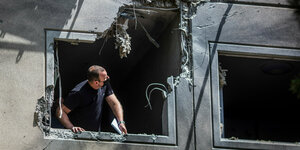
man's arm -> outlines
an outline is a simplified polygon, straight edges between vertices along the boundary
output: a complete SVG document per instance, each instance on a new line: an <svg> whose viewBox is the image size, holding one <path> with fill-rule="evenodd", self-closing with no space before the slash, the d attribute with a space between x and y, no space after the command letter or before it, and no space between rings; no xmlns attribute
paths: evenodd
<svg viewBox="0 0 300 150"><path fill-rule="evenodd" d="M127 134L127 130L124 122L123 115L123 111L122 106L116 97L115 94L112 94L108 96L107 95L106 100L112 110L114 114L117 118L120 123L119 126L120 130L125 134Z"/></svg>
<svg viewBox="0 0 300 150"><path fill-rule="evenodd" d="M86 131L83 128L79 127L74 127L74 126L69 119L68 115L66 115L72 111L63 104L61 104L62 108L62 116L63 117L59 118L60 114L60 109L58 106L56 110L56 115L58 119L62 124L65 128L69 129L73 129L71 130L76 133L80 131Z"/></svg>

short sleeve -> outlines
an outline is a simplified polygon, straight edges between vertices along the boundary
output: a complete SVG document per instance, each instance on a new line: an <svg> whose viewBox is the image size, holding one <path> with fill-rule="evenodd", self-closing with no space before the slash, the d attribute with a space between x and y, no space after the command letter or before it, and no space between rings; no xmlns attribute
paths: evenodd
<svg viewBox="0 0 300 150"><path fill-rule="evenodd" d="M79 106L80 102L80 96L79 92L71 92L71 94L70 92L68 96L64 101L64 105L71 110L72 110Z"/></svg>
<svg viewBox="0 0 300 150"><path fill-rule="evenodd" d="M113 94L114 93L112 88L109 82L107 82L106 87L105 95L104 98Z"/></svg>

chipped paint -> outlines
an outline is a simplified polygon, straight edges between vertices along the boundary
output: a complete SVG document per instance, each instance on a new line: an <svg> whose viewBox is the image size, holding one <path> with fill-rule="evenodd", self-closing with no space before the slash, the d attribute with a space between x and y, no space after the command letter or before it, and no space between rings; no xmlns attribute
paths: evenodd
<svg viewBox="0 0 300 150"><path fill-rule="evenodd" d="M229 70L225 69L222 69L221 64L220 62L219 65L219 84L222 89L223 87L223 86L227 84L226 79L226 72Z"/></svg>
<svg viewBox="0 0 300 150"><path fill-rule="evenodd" d="M151 138L153 141L154 143L156 141L157 137L157 135L153 134L152 133Z"/></svg>
<svg viewBox="0 0 300 150"><path fill-rule="evenodd" d="M161 8L171 8L178 7L180 3L180 0L133 0L137 6L144 6Z"/></svg>
<svg viewBox="0 0 300 150"><path fill-rule="evenodd" d="M115 45L115 49L119 49L119 52L120 58L127 57L127 54L129 54L131 50L131 38L129 34L128 34L126 30L128 29L128 19L125 19L122 23L120 20L122 19L119 19L115 18L115 20L111 25L111 27L104 31L104 33L100 36L97 38L104 38L105 40L99 52L99 56L100 55L104 46L106 42L109 38L114 37L116 40Z"/></svg>
<svg viewBox="0 0 300 150"><path fill-rule="evenodd" d="M202 2L204 1L200 0L198 1L189 3L185 2L181 2L180 6L181 10L181 18L179 30L181 31L181 52L182 58L181 73L179 76L175 77L174 85L176 86L178 85L181 78L186 79L192 87L193 83L192 70L193 69L192 58L192 36L190 26L191 28L191 21L196 15L197 6Z"/></svg>
<svg viewBox="0 0 300 150"><path fill-rule="evenodd" d="M40 97L42 98L38 99L38 104L37 102L35 113L36 119L36 123L39 127L44 133L48 133L48 132L50 129L50 116L49 112L47 108L48 104L44 97Z"/></svg>
<svg viewBox="0 0 300 150"><path fill-rule="evenodd" d="M74 138L74 134L71 130L61 129L57 129L51 128L49 134L50 132L49 136L46 137L49 139L72 139Z"/></svg>
<svg viewBox="0 0 300 150"><path fill-rule="evenodd" d="M124 135L120 135L111 133L110 134L111 139L118 142L122 142L126 140L125 136Z"/></svg>
<svg viewBox="0 0 300 150"><path fill-rule="evenodd" d="M51 107L53 103L54 87L52 84L51 86L47 86L45 90L46 94L46 98L42 97L39 99L38 100L35 111L35 115L36 117L35 121L36 123L46 136L50 134L49 133L51 128L50 126L51 122Z"/></svg>
<svg viewBox="0 0 300 150"><path fill-rule="evenodd" d="M128 25L128 20L130 19L134 19L136 20L135 29L138 21L135 12L135 8L138 7L146 7L161 8L159 9L166 8L176 8L179 6L180 2L179 0L134 0L132 5L128 6L124 6L120 7L114 22L111 25L111 27L104 31L102 35L97 38L105 38L105 41L101 48L99 52L99 56L100 55L105 43L106 43L107 39L113 37L116 39L115 45L115 49L119 49L119 54L121 59L125 57L129 54L130 54L131 48L131 38L129 34L127 33ZM146 30L143 25L139 22L140 25L145 32L150 42L152 42L158 49L159 45L159 44L154 40ZM126 8L133 8L134 12L134 16L127 15L129 14L123 13L125 9ZM188 18L186 19L191 19L192 17Z"/></svg>
<svg viewBox="0 0 300 150"><path fill-rule="evenodd" d="M116 38L115 47L115 49L119 49L119 53L121 60L123 57L127 57L127 54L129 54L131 50L131 38L129 34L128 34L126 30L128 29L128 20L130 19L125 19L124 23L122 24L118 24L120 23L116 22L115 27L115 33L114 37Z"/></svg>

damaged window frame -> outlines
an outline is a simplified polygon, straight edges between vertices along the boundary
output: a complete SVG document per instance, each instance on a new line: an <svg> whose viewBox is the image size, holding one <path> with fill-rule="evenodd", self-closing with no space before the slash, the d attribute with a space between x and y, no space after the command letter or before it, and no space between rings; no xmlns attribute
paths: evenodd
<svg viewBox="0 0 300 150"><path fill-rule="evenodd" d="M218 60L218 55L227 56L243 57L258 58L263 58L283 60L291 60L295 61L300 59L300 49L276 48L254 46L238 45L215 43L209 43L211 68L211 88L212 93L213 127L213 138L215 147L231 148L235 148L260 149L272 149L276 150L285 149L299 149L300 147L299 143L283 142L275 141L252 140L233 138L224 138L224 122L222 88L225 83L226 87L226 80L224 80L224 75L226 75L226 68L220 68Z"/></svg>
<svg viewBox="0 0 300 150"><path fill-rule="evenodd" d="M163 125L163 127L167 133L167 135L131 134L124 135L120 135L116 133L106 132L98 132L86 131L79 133L74 133L68 129L63 129L51 128L51 108L53 103L54 97L54 85L59 84L58 81L55 81L57 75L55 65L55 56L54 43L57 41L65 41L77 43L80 42L90 43L95 41L102 33L91 32L73 31L63 30L45 29L46 41L46 50L45 54L46 58L46 81L45 98L40 98L36 110L38 120L37 123L43 132L45 139L75 139L73 140L81 139L88 140L107 141L130 142L173 145L176 145L176 133L175 98L175 88L174 81L173 77L170 77L166 80L172 89L167 98L165 107L166 113L161 117L166 118L166 124L168 125Z"/></svg>

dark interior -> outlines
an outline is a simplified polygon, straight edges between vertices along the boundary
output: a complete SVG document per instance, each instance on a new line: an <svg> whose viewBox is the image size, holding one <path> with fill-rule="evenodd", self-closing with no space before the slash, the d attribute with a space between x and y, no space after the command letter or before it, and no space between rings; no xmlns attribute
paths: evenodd
<svg viewBox="0 0 300 150"><path fill-rule="evenodd" d="M150 42L141 26L138 24L135 30L135 22L133 19L129 20L128 34L132 37L131 42L131 52L127 58L120 59L119 50L114 46L115 39L111 38L105 43L103 39L96 40L94 43L79 43L73 44L69 42L58 41L58 46L59 64L62 81L62 94L65 98L69 91L78 83L86 79L86 72L89 66L96 64L102 66L107 70L113 90L123 106L125 119L128 132L133 133L162 134L162 113L163 99L159 91L154 91L151 97L152 110L144 107L147 103L145 95L146 87L151 83L156 82L161 83L167 86L167 78L170 76L178 76L180 69L180 51L179 32L174 29L178 28L179 20L178 12L174 11L158 10L152 10L146 11L137 9L138 19L152 37L160 46L159 48L155 47L153 43ZM107 103L103 112L102 131L114 132L110 125L109 119L111 114ZM56 85L55 92L55 97L58 97L58 88ZM104 46L100 56L98 53L104 43Z"/></svg>
<svg viewBox="0 0 300 150"><path fill-rule="evenodd" d="M223 88L224 118L224 122L225 138L235 137L239 139L245 139L270 141L295 142L300 142L300 129L299 116L300 100L289 90L291 81L296 75L300 73L300 61L292 61L268 59L247 58L224 56L219 56L219 61L223 69L228 69L226 79L227 84Z"/></svg>

